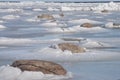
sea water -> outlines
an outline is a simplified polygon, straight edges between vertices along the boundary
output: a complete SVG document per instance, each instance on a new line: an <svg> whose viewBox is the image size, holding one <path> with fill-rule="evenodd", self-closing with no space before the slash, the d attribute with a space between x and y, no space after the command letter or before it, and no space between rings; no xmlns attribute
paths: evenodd
<svg viewBox="0 0 120 80"><path fill-rule="evenodd" d="M58 63L62 65L67 71L72 73L72 77L71 77L67 80L120 80L120 68L119 70L120 64L120 28L108 28L104 26L109 22L118 23L120 23L120 12L118 7L112 9L116 9L108 12L109 13L101 13L100 11L92 10L94 11L89 10L87 6L91 6L94 8L98 3L90 3L92 4L86 3L42 3L35 2L31 3L1 3L0 8L0 62L0 66L7 65L11 65L13 61L20 59L36 59L53 61ZM81 38L88 39L79 44L87 48L87 52L82 54L71 54L71 52L67 51L62 53L60 50L54 50L49 48L50 45L56 44L62 42L61 38ZM55 17L56 21L38 19L37 16L44 13L53 15ZM84 28L80 28L80 24L85 23L83 22L88 22L97 25L95 28L89 29ZM64 17L60 17L59 15L61 12L60 7L64 7L64 11L63 9L62 13L64 13ZM96 42L99 42L103 44L102 48L100 45ZM108 7L112 6L110 3L109 6L106 7ZM74 8L72 11L70 7ZM74 42L78 44L80 43L78 42ZM3 80L2 77L0 80ZM64 30L61 28L65 28ZM57 78L54 80L58 80ZM119 5L119 2L118 4L115 5ZM105 4L108 5L108 3ZM8 4L8 6L5 5Z"/></svg>

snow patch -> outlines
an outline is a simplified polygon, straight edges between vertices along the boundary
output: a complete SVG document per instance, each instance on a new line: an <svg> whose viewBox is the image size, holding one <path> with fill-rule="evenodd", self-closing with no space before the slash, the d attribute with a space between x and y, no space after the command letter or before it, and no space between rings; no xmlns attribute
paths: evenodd
<svg viewBox="0 0 120 80"><path fill-rule="evenodd" d="M17 79L20 80L35 80L39 79L39 80L43 78L44 76L45 75L41 72L35 72L29 71L25 71L20 74L22 75L19 75Z"/></svg>
<svg viewBox="0 0 120 80"><path fill-rule="evenodd" d="M68 79L72 77L72 75L69 71L65 76L61 75L57 75L49 74L45 74L39 71L40 72L30 71L23 71L23 72L18 68L13 67L8 65L9 66L0 66L0 79L3 80L55 80Z"/></svg>
<svg viewBox="0 0 120 80"><path fill-rule="evenodd" d="M20 69L9 66L1 66L0 69L0 79L3 80L14 80L21 74L21 70Z"/></svg>

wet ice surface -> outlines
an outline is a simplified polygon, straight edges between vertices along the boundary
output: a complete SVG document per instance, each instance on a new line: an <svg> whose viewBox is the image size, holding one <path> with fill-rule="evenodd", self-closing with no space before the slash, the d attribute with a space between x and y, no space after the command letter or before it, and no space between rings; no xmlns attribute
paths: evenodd
<svg viewBox="0 0 120 80"><path fill-rule="evenodd" d="M9 5L9 7L5 6L3 3L0 10L0 66L10 64L14 61L18 59L39 59L53 61L61 64L66 69L70 72L72 72L72 78L68 79L69 80L119 80L120 78L119 76L120 72L119 68L120 66L120 30L119 26L114 28L114 26L110 27L111 25L107 23L111 22L119 24L120 23L120 19L119 18L120 14L119 7L115 6L117 8L109 8L111 9L115 9L115 11L110 11L107 13L102 13L99 11L92 11L86 10L89 8L84 8L81 11L81 7L76 7L75 4L68 4L70 5L66 7L65 8L66 4L62 4L62 9L64 14L64 17L60 17L59 14L61 13L59 9L61 6L61 4L57 3L46 3L48 4L42 3L40 4L44 4L46 4L41 6L41 5L37 3L36 6L31 4L27 4L26 6L21 3L22 4L17 5L19 7L15 7L16 5ZM87 50L88 51L82 54L73 54L69 51L62 52L60 49L52 49L48 46L59 43L61 42L72 42L80 45L81 46L86 47ZM48 13L48 12L54 16L56 20L57 21L37 19L37 16L43 13ZM95 27L91 28L86 28L80 27L81 24L87 22L91 23L95 25ZM81 42L77 41L65 41L61 39L63 38L73 38L82 39L82 41ZM113 5L115 4L111 3L110 6L106 5L106 10L107 9ZM72 8L73 10L72 9L68 7L72 5L76 8ZM91 6L96 6L96 4L88 4ZM56 80L60 79L61 78L55 76ZM105 5L101 6L98 7L101 7L105 6ZM80 6L80 5L76 3L78 5L76 6ZM108 27L105 26L107 24ZM2 80L2 76L1 78L0 80ZM46 76L46 80L48 79Z"/></svg>

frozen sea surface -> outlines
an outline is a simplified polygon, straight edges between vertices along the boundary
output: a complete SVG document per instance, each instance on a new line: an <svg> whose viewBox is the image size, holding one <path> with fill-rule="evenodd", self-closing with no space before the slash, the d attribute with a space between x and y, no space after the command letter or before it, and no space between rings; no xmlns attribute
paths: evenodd
<svg viewBox="0 0 120 80"><path fill-rule="evenodd" d="M47 76L42 73L36 73L34 74L39 74L42 76L35 76L36 78L34 79L45 80L49 80L47 79L56 80L120 80L120 68L119 70L120 64L120 17L120 3L92 3L94 4L88 3L54 3L34 2L23 2L19 3L0 3L0 80L4 80L2 79L9 80L11 76L6 71L6 70L11 72L12 73L14 72L14 68L7 66L8 64L10 65L14 61L20 59L36 59L53 61L58 63L62 65L70 74L66 76L53 76L47 75ZM55 45L62 42L68 42L77 44L86 48L87 52L80 54L73 54L69 51L62 52L60 49L54 49L50 48L51 45ZM53 15L53 16L55 20L39 19L38 20L37 16L42 14L48 14ZM79 26L84 23L91 23L95 26L91 28L86 28ZM71 39L81 39L81 41L65 41L64 38ZM27 79L31 80L27 77L22 75L21 76L18 80ZM30 76L35 73L33 73L25 72L27 73L22 73ZM101 11L105 9L105 10L109 10L105 13ZM20 71L17 68L16 72L19 74ZM63 17L59 15L59 14L63 13L64 15ZM14 77L18 76L17 73L16 75L12 77ZM8 77L5 79L3 76ZM8 6L5 5L7 4Z"/></svg>

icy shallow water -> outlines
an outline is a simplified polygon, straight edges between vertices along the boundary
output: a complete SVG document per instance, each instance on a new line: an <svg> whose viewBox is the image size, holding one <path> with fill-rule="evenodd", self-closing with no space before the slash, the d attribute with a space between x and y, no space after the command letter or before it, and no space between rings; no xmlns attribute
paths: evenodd
<svg viewBox="0 0 120 80"><path fill-rule="evenodd" d="M83 4L77 4L77 2L75 7L75 4L69 3L67 7L66 4L62 4L62 8L60 3L50 3L43 3L37 4L39 3L31 3L26 5L26 6L22 3L18 5L17 3L15 4L10 5L7 7L4 3L1 5L0 14L0 66L10 64L14 61L18 59L39 59L53 61L61 64L67 71L72 73L72 78L68 79L69 80L119 80L120 78L120 68L119 70L120 64L120 28L115 28L105 27L105 25L109 22L118 23L116 24L120 23L120 14L119 8L111 8L116 10L114 11L110 11L107 13L102 13L99 11L89 11L88 7L86 9L85 5L90 7L95 9L96 4L85 4L83 7ZM52 49L48 46L56 44L61 42L72 42L80 45L81 46L86 47L87 50L88 51L82 54L73 54L69 51L63 52L61 50L57 49ZM44 13L48 13L48 12L54 16L56 20L56 21L37 19L37 16ZM87 22L97 25L95 27L91 28L86 28L80 27L81 24ZM76 41L65 41L61 39L63 38L75 38L84 40L80 42ZM64 13L64 17L60 17L59 14L61 13L60 7L63 11L62 12ZM113 5L113 3L109 4L107 4L107 9ZM70 7L68 6L72 6L73 11ZM46 4L42 6L39 4ZM60 79L56 77L56 80ZM82 5L82 9L81 11L81 7Z"/></svg>
<svg viewBox="0 0 120 80"><path fill-rule="evenodd" d="M112 61L108 62L110 61L101 62L97 61L99 62L74 62L60 63L61 64L69 71L73 73L71 74L69 74L68 79L67 78L65 79L63 77L63 79L58 76L59 77L53 76L53 77L52 79L50 76L47 78L43 80L46 80L50 79L53 80L62 80L60 79L65 80L93 80L93 79L98 80L119 80L120 78L120 72L119 68L120 66L120 62L118 61ZM2 65L5 64L10 63L8 64L12 63L8 60L9 61L4 62L6 61L1 61L5 63L2 63L0 62ZM38 80L42 80L44 79L40 79ZM54 77L55 77L57 78L54 79ZM1 78L0 80L2 80Z"/></svg>
<svg viewBox="0 0 120 80"><path fill-rule="evenodd" d="M120 72L118 68L119 68L120 64L120 62L79 62L81 63L77 63L70 65L72 64L67 65L71 67L68 68L75 74L72 75L75 75L73 79L74 80L79 80L77 79L82 80L95 80L93 79L98 80L119 80L120 77L119 76Z"/></svg>

